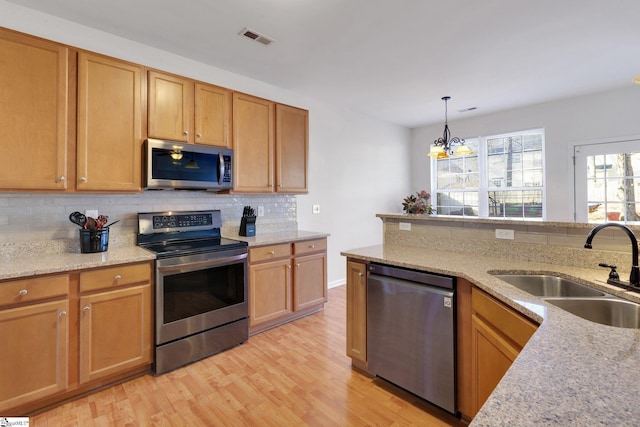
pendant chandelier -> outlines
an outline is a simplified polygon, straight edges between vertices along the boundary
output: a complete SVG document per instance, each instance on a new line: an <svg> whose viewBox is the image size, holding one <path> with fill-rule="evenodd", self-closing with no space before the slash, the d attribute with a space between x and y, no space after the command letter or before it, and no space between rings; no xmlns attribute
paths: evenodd
<svg viewBox="0 0 640 427"><path fill-rule="evenodd" d="M441 99L445 102L445 124L443 136L435 140L431 147L428 155L433 158L438 159L447 158L454 155L469 155L474 153L465 145L465 140L457 137L450 138L450 131L448 127L447 107L447 103L450 97L446 96Z"/></svg>

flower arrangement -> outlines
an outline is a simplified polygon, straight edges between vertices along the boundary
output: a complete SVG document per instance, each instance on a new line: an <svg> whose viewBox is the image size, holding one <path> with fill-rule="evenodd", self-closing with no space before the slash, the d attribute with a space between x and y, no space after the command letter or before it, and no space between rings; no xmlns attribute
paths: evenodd
<svg viewBox="0 0 640 427"><path fill-rule="evenodd" d="M414 194L410 195L404 199L403 204L402 202L403 210L408 214L422 214L427 215L431 214L435 211L429 202L431 197L430 194L423 190Z"/></svg>

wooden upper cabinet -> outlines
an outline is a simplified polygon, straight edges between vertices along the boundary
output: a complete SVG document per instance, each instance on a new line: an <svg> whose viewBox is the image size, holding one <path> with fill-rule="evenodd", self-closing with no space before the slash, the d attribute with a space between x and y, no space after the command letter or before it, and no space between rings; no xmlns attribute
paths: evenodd
<svg viewBox="0 0 640 427"><path fill-rule="evenodd" d="M155 138L231 148L231 113L232 91L218 86L203 83L181 77L149 70L148 128L148 135Z"/></svg>
<svg viewBox="0 0 640 427"><path fill-rule="evenodd" d="M195 143L200 144L231 148L231 115L232 91L227 89L212 85L199 83L195 83Z"/></svg>
<svg viewBox="0 0 640 427"><path fill-rule="evenodd" d="M0 29L0 130L0 143L5 161L0 172L0 188L5 189L32 190L64 190L66 186L68 125L69 109L69 50L66 46L7 30Z"/></svg>
<svg viewBox="0 0 640 427"><path fill-rule="evenodd" d="M180 141L193 142L194 82L189 79L149 70L148 77L148 137Z"/></svg>
<svg viewBox="0 0 640 427"><path fill-rule="evenodd" d="M234 170L234 192L255 192L264 193L274 192L274 116L275 106L274 102L248 95L234 92L233 97L233 144L235 165Z"/></svg>
<svg viewBox="0 0 640 427"><path fill-rule="evenodd" d="M77 159L76 186L77 190L96 191L141 191L141 145L143 140L142 121L143 84L144 70L142 66L132 64L90 53L81 52L78 57L78 104L77 127Z"/></svg>
<svg viewBox="0 0 640 427"><path fill-rule="evenodd" d="M276 104L276 111L276 191L286 193L304 193L308 192L307 181L308 141L308 111L284 105Z"/></svg>

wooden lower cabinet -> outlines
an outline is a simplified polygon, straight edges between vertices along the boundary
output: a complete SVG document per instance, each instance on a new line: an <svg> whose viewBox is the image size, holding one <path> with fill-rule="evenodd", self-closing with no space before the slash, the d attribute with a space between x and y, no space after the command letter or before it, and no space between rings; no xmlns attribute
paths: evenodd
<svg viewBox="0 0 640 427"><path fill-rule="evenodd" d="M367 364L367 279L366 271L367 263L350 259L347 259L346 289L347 293L346 298L346 322L347 334L346 332L347 356L352 357L352 364L356 367L366 370Z"/></svg>
<svg viewBox="0 0 640 427"><path fill-rule="evenodd" d="M84 383L118 373L125 369L151 363L151 332L149 326L151 322L151 283L141 285L87 295L80 298L80 383Z"/></svg>
<svg viewBox="0 0 640 427"><path fill-rule="evenodd" d="M152 363L152 299L151 294L152 262L130 264L0 282L0 336L4 345L0 357L0 414L25 415L104 386L149 371Z"/></svg>
<svg viewBox="0 0 640 427"><path fill-rule="evenodd" d="M249 299L250 335L298 318L322 309L327 297L326 238L249 248Z"/></svg>
<svg viewBox="0 0 640 427"><path fill-rule="evenodd" d="M475 415L495 388L529 339L537 329L538 324L518 313L476 287L472 287L471 294L472 307L471 322L471 398L471 418Z"/></svg>
<svg viewBox="0 0 640 427"><path fill-rule="evenodd" d="M69 350L69 328L68 301L66 297L62 300L40 303L0 311L0 337L2 337L3 350L0 355L0 415L14 415L8 409L18 406L65 391L68 386Z"/></svg>

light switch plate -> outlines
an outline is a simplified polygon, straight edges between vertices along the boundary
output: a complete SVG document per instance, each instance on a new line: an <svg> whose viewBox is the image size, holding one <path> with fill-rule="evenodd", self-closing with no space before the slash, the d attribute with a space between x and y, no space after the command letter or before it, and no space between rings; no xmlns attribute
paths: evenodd
<svg viewBox="0 0 640 427"><path fill-rule="evenodd" d="M85 210L85 216L90 217L95 219L99 216L99 212L96 208L96 210Z"/></svg>
<svg viewBox="0 0 640 427"><path fill-rule="evenodd" d="M320 205L316 204L314 205L312 205L312 213L315 214L319 214L320 212Z"/></svg>
<svg viewBox="0 0 640 427"><path fill-rule="evenodd" d="M264 206L258 206L257 209L257 216L260 217L264 216Z"/></svg>

